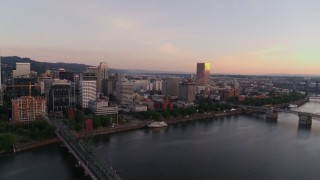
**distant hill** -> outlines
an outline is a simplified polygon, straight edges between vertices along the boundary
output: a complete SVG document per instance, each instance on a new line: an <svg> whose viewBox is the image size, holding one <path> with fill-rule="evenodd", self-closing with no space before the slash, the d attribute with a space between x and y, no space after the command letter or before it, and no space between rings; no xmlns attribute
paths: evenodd
<svg viewBox="0 0 320 180"><path fill-rule="evenodd" d="M7 77L11 77L12 70L16 69L16 63L30 63L31 65L31 70L36 72L39 74L44 73L46 69L47 70L62 68L63 68L67 71L76 72L82 72L86 70L89 65L73 63L69 63L57 62L59 63L42 62L36 61L29 58L24 58L16 56L4 56L6 57L1 57L2 63L2 67L3 75ZM134 73L141 74L139 73L146 74L190 74L188 73L179 72L157 71L145 70L116 69L110 68L110 73Z"/></svg>
<svg viewBox="0 0 320 180"><path fill-rule="evenodd" d="M4 77L10 77L13 69L14 71L16 68L16 63L30 63L31 67L31 70L36 72L39 74L43 73L47 70L54 69L63 68L68 71L79 72L85 71L89 65L73 63L63 63L61 62L57 63L41 62L33 60L29 58L23 58L16 56L8 56L4 57L1 57L2 63L2 73Z"/></svg>
<svg viewBox="0 0 320 180"><path fill-rule="evenodd" d="M84 71L89 65L80 64L74 63L63 63L61 62L57 63L41 62L33 60L29 58L23 58L16 56L6 56L8 57L3 57L1 58L2 62L2 66L4 69L2 70L7 70L11 71L15 69L16 63L30 63L31 65L31 70L35 71L39 73L44 73L46 69L62 68L66 69L68 71L76 71L74 72Z"/></svg>

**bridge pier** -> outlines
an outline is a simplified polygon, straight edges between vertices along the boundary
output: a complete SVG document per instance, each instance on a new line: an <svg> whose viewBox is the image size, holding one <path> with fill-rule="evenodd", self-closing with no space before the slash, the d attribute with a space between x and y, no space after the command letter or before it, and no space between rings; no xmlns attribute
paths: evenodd
<svg viewBox="0 0 320 180"><path fill-rule="evenodd" d="M277 120L278 116L278 112L272 108L271 108L267 110L266 111L266 118L268 119Z"/></svg>
<svg viewBox="0 0 320 180"><path fill-rule="evenodd" d="M299 125L311 125L312 123L312 116L309 115L299 114Z"/></svg>

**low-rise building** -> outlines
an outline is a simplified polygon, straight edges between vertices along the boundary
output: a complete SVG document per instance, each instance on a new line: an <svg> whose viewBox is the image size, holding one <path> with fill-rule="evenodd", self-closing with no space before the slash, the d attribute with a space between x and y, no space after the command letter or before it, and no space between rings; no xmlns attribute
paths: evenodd
<svg viewBox="0 0 320 180"><path fill-rule="evenodd" d="M138 112L147 111L148 109L149 108L145 105L133 104L135 105L131 105L130 108L132 112Z"/></svg>
<svg viewBox="0 0 320 180"><path fill-rule="evenodd" d="M109 101L105 100L101 100L100 99L96 100L90 100L88 103L88 108L92 110L92 112L96 115L103 115L118 114L118 106L109 104Z"/></svg>

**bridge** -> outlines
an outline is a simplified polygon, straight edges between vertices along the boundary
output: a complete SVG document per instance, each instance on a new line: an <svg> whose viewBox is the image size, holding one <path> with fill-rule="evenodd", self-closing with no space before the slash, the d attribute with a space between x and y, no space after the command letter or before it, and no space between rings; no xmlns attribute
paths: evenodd
<svg viewBox="0 0 320 180"><path fill-rule="evenodd" d="M299 124L304 125L311 125L312 123L312 119L314 118L318 120L320 120L320 114L311 113L307 112L297 111L285 109L270 107L263 107L251 106L239 105L239 107L247 111L248 112L261 112L266 113L266 118L273 119L277 119L278 117L278 112L282 112L294 114L299 116Z"/></svg>
<svg viewBox="0 0 320 180"><path fill-rule="evenodd" d="M314 95L309 95L308 98L309 100L313 100L318 101L320 100L320 96Z"/></svg>
<svg viewBox="0 0 320 180"><path fill-rule="evenodd" d="M97 156L95 152L83 141L79 140L76 136L71 133L68 128L60 125L56 122L52 123L57 127L56 133L57 135L62 141L68 149L70 153L71 152L78 162L77 166L81 166L84 170L86 174L90 176L93 180L121 180L121 178L120 177L112 167L112 165L107 163L101 157Z"/></svg>

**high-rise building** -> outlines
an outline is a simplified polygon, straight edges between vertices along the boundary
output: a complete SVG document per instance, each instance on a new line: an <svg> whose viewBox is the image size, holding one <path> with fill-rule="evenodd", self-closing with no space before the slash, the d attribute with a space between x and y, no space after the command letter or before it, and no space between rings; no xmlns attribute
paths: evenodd
<svg viewBox="0 0 320 180"><path fill-rule="evenodd" d="M108 79L109 73L109 67L107 63L105 62L100 62L100 65L98 66L99 72L99 76L101 80L106 79Z"/></svg>
<svg viewBox="0 0 320 180"><path fill-rule="evenodd" d="M102 82L102 88L101 86L102 93L104 96L108 96L112 94L112 95L114 94L113 85L113 80L111 79L103 79Z"/></svg>
<svg viewBox="0 0 320 180"><path fill-rule="evenodd" d="M82 80L79 82L80 100L80 104L82 107L83 108L88 108L88 104L90 100L94 100L97 99L96 84L96 80Z"/></svg>
<svg viewBox="0 0 320 180"><path fill-rule="evenodd" d="M156 91L162 91L162 80L153 80L152 82L153 86L153 90Z"/></svg>
<svg viewBox="0 0 320 180"><path fill-rule="evenodd" d="M133 102L133 93L134 85L133 81L123 80L118 80L116 84L116 95L118 103L122 105L131 105Z"/></svg>
<svg viewBox="0 0 320 180"><path fill-rule="evenodd" d="M12 120L16 123L29 123L36 120L44 120L44 119L47 115L47 108L46 99L43 97L22 96L21 98L12 99Z"/></svg>
<svg viewBox="0 0 320 180"><path fill-rule="evenodd" d="M75 103L74 100L74 95L73 90L71 87L71 83L66 80L60 80L51 84L51 87L49 93L49 103L48 107L49 111L61 111L68 108Z"/></svg>
<svg viewBox="0 0 320 180"><path fill-rule="evenodd" d="M176 97L178 98L179 96L179 85L181 81L181 78L177 77L169 77L171 78L167 78L164 82L163 80L162 89L162 94L164 95Z"/></svg>
<svg viewBox="0 0 320 180"><path fill-rule="evenodd" d="M209 85L210 71L210 63L197 63L197 68L196 81L196 85L201 86L207 86Z"/></svg>
<svg viewBox="0 0 320 180"><path fill-rule="evenodd" d="M87 68L87 72L93 73L95 74L97 79L96 78L97 84L97 93L103 93L103 85L102 83L107 81L103 81L103 80L108 79L109 73L108 74L109 70L109 67L107 63L105 62L100 62L99 66L98 67L94 66L96 67L89 67Z"/></svg>
<svg viewBox="0 0 320 180"><path fill-rule="evenodd" d="M109 67L107 63L105 62L100 62L99 69L98 84L97 88L99 88L98 90L102 95L107 96L110 94L111 94L110 88L112 88L112 84L109 80Z"/></svg>
<svg viewBox="0 0 320 180"><path fill-rule="evenodd" d="M29 78L30 74L30 63L16 63L16 70L13 70L13 77L16 78L22 77L25 78Z"/></svg>
<svg viewBox="0 0 320 180"><path fill-rule="evenodd" d="M181 99L183 101L187 102L191 102L195 101L196 93L196 85L192 82L182 82L181 84L180 82L179 93L179 99Z"/></svg>

